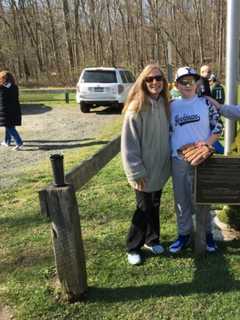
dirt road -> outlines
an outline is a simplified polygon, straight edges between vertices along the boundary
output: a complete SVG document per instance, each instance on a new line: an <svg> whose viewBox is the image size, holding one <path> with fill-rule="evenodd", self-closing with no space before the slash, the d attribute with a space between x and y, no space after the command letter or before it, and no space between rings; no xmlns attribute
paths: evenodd
<svg viewBox="0 0 240 320"><path fill-rule="evenodd" d="M74 107L66 105L59 107L51 107L40 104L35 105L30 105L22 106L23 120L22 126L18 128L24 142L23 150L17 151L12 150L13 145L9 147L0 146L0 187L5 187L12 184L14 180L14 175L18 172L20 173L27 166L49 157L50 154L66 150L78 148L87 143L88 140L93 139L99 134L105 125L121 115L108 109L94 109L88 114L81 113L78 106ZM0 138L2 141L4 134L4 128L0 127Z"/></svg>

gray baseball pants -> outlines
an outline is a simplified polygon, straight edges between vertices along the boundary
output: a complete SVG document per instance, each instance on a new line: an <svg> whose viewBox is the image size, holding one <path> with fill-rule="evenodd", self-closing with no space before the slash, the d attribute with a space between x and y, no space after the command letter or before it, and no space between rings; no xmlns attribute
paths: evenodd
<svg viewBox="0 0 240 320"><path fill-rule="evenodd" d="M201 214L201 210L205 210L208 209L209 213L208 212L207 224L206 228L207 232L211 232L211 222L210 205L194 205L193 200L193 167L185 161L177 158L172 158L172 167L173 187L174 191L175 207L177 220L178 234L181 235L186 235L190 234L193 230L193 224L192 213Z"/></svg>

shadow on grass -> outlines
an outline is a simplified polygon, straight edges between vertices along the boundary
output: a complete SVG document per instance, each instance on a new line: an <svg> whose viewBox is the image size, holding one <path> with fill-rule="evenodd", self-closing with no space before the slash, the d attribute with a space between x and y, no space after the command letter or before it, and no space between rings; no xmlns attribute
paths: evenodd
<svg viewBox="0 0 240 320"><path fill-rule="evenodd" d="M21 253L18 255L16 255L14 260L5 261L1 263L0 268L0 280L2 277L2 279L10 273L16 271L14 270L18 271L20 267L23 268L29 268L37 265L39 267L44 266L45 268L46 264L48 266L54 263L53 259L54 261L53 254L41 254L38 252L35 254L25 254Z"/></svg>
<svg viewBox="0 0 240 320"><path fill-rule="evenodd" d="M25 141L24 139L24 142L29 143L50 143L48 142L55 143L62 143L62 140L53 140L55 139L47 140L42 140L36 139L38 140L33 139L35 140L30 140L26 139ZM86 138L82 139L76 139L64 140L64 142L68 143L72 143L82 141L91 141L95 139L96 138Z"/></svg>
<svg viewBox="0 0 240 320"><path fill-rule="evenodd" d="M194 277L192 282L174 283L167 283L151 285L145 285L136 287L108 288L90 287L88 297L90 302L103 301L108 303L130 301L134 301L140 299L148 299L156 297L187 296L194 294L210 294L220 292L232 292L240 290L240 281L234 279L232 274L229 271L229 267L224 255L225 252L229 250L229 248L238 249L236 254L239 255L240 247L240 241L232 241L232 242L222 246L217 254L209 254L203 258L194 258Z"/></svg>
<svg viewBox="0 0 240 320"><path fill-rule="evenodd" d="M23 115L39 114L51 111L52 109L52 108L43 104L38 104L35 103L31 104L21 104L21 110Z"/></svg>
<svg viewBox="0 0 240 320"><path fill-rule="evenodd" d="M32 215L15 215L13 218L11 215L2 217L0 217L0 225L8 225L6 226L10 228L14 228L18 229L20 226L21 228L21 229L26 227L27 228L35 227L39 225L45 224L49 221L39 214L41 213L36 212L36 214Z"/></svg>
<svg viewBox="0 0 240 320"><path fill-rule="evenodd" d="M92 139L82 139L78 140L24 140L24 147L21 151L28 151L45 150L47 151L50 150L71 149L96 145L101 145L106 144L110 141L108 140L103 140L84 142L84 143L81 141L90 140Z"/></svg>

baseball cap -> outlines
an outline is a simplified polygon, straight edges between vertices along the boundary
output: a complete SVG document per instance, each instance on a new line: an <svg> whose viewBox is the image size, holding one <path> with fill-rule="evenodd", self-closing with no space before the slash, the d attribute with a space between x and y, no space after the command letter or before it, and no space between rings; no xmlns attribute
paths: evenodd
<svg viewBox="0 0 240 320"><path fill-rule="evenodd" d="M197 81L200 77L200 76L196 71L196 70L191 67L185 66L186 67L182 67L178 69L176 73L175 80L176 81L183 77L184 76L189 76L187 75L193 76Z"/></svg>

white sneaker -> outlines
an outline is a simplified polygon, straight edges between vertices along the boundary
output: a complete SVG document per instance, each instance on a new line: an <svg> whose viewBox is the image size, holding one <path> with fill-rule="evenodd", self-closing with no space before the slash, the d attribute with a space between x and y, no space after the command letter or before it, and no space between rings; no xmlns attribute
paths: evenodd
<svg viewBox="0 0 240 320"><path fill-rule="evenodd" d="M158 244L150 246L146 244L144 244L144 248L150 251L155 255L158 255L164 252L164 247L162 245Z"/></svg>
<svg viewBox="0 0 240 320"><path fill-rule="evenodd" d="M17 151L21 149L23 146L23 144L19 145L17 145L13 148L11 149Z"/></svg>
<svg viewBox="0 0 240 320"><path fill-rule="evenodd" d="M142 264L141 263L141 258L140 254L139 254L135 252L131 252L133 253L128 253L127 255L129 264L134 265Z"/></svg>
<svg viewBox="0 0 240 320"><path fill-rule="evenodd" d="M9 147L11 145L9 144L4 141L2 143L1 141L1 146Z"/></svg>

